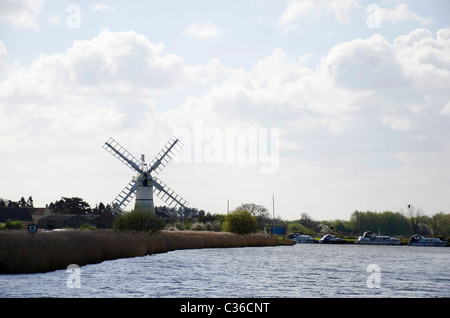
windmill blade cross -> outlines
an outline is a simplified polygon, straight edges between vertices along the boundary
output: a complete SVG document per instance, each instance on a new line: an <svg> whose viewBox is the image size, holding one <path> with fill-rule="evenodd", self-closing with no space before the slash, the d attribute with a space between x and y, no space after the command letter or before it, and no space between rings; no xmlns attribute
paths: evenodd
<svg viewBox="0 0 450 318"><path fill-rule="evenodd" d="M172 137L169 141L161 150L155 157L151 163L150 164L150 168L148 171L149 173L154 171L157 174L166 166L181 148L182 144L180 140L174 137Z"/></svg>
<svg viewBox="0 0 450 318"><path fill-rule="evenodd" d="M138 173L144 174L144 173L140 168L140 162L130 153L116 141L112 138L110 138L103 146L103 148L109 152L115 157L117 158L124 163L130 168L135 171L140 172Z"/></svg>
<svg viewBox="0 0 450 318"><path fill-rule="evenodd" d="M176 193L160 180L157 178L153 178L151 181L154 187L156 195L170 206L178 204L182 207L186 207L189 203Z"/></svg>

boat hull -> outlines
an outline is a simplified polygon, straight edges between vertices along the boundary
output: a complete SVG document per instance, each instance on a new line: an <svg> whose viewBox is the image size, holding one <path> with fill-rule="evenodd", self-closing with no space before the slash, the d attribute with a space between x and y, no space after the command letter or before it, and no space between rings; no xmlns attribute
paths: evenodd
<svg viewBox="0 0 450 318"><path fill-rule="evenodd" d="M329 240L325 241L325 240L323 241L319 241L320 244L345 244L347 243L346 240Z"/></svg>
<svg viewBox="0 0 450 318"><path fill-rule="evenodd" d="M445 247L447 244L447 242L443 241L445 242L417 242L407 244L410 246L430 246L441 247Z"/></svg>
<svg viewBox="0 0 450 318"><path fill-rule="evenodd" d="M359 240L355 241L355 244L368 245L400 245L401 241L396 239L393 239L389 240Z"/></svg>

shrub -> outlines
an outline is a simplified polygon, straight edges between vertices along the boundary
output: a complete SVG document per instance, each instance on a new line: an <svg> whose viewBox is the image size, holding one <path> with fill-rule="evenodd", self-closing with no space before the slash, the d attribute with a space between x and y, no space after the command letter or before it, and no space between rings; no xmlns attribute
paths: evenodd
<svg viewBox="0 0 450 318"><path fill-rule="evenodd" d="M24 228L23 224L19 221L11 221L9 218L4 224L0 226L0 230L1 229L9 230L8 229L16 230Z"/></svg>
<svg viewBox="0 0 450 318"><path fill-rule="evenodd" d="M94 226L88 223L84 223L80 225L78 229L81 230L96 230L98 229Z"/></svg>
<svg viewBox="0 0 450 318"><path fill-rule="evenodd" d="M116 218L113 225L114 230L119 231L142 232L147 232L154 233L158 232L164 228L165 224L164 220L153 214L147 212L137 211L133 211L128 213L125 213Z"/></svg>
<svg viewBox="0 0 450 318"><path fill-rule="evenodd" d="M248 234L256 231L258 226L257 218L249 212L245 210L237 210L225 216L225 221L223 225L224 231L235 233L243 235L244 234Z"/></svg>
<svg viewBox="0 0 450 318"><path fill-rule="evenodd" d="M192 226L191 230L198 231L220 231L221 229L221 224L216 221L212 222L196 223Z"/></svg>

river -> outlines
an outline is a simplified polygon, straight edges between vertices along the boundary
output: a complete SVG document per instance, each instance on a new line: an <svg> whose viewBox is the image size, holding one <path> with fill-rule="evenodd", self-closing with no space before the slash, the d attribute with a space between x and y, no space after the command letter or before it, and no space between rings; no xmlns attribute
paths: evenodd
<svg viewBox="0 0 450 318"><path fill-rule="evenodd" d="M8 275L0 275L0 298L33 297L93 298L99 297L142 298L140 297L170 298L192 297L197 298L252 298L269 297L296 298L315 297L319 298L360 297L400 297L405 298L416 297L425 298L450 297L450 248L397 246L377 246L298 244L293 246L205 249L181 250L141 257L114 260L67 270L60 270L47 273Z"/></svg>

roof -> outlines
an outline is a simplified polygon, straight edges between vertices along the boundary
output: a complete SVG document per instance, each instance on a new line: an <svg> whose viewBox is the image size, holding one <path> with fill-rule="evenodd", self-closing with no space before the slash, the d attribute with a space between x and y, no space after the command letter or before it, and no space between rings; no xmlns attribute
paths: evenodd
<svg viewBox="0 0 450 318"><path fill-rule="evenodd" d="M12 221L33 221L32 216L32 212L35 208L8 208L4 207L6 208L0 208L0 222L6 222L8 219Z"/></svg>
<svg viewBox="0 0 450 318"><path fill-rule="evenodd" d="M75 217L77 217L88 220L92 220L101 217L110 217L106 215L96 215L88 214L90 215L74 214L53 214L46 217L42 218L42 220L64 220L69 219Z"/></svg>
<svg viewBox="0 0 450 318"><path fill-rule="evenodd" d="M44 213L48 208L31 208L35 210L33 211L32 215L43 215Z"/></svg>

